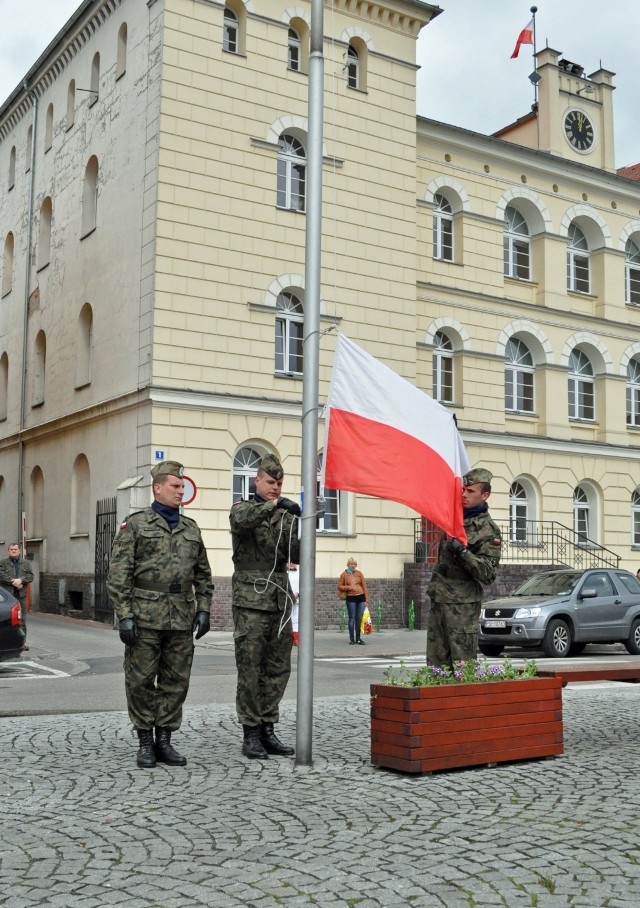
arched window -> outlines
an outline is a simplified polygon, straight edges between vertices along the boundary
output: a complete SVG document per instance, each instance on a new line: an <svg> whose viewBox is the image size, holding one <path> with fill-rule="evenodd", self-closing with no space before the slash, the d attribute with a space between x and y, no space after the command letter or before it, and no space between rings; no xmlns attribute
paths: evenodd
<svg viewBox="0 0 640 908"><path fill-rule="evenodd" d="M292 135L283 132L278 141L277 182L277 207L303 212L305 211L306 184L306 151L301 141Z"/></svg>
<svg viewBox="0 0 640 908"><path fill-rule="evenodd" d="M36 338L34 346L33 378L32 399L32 407L43 405L45 398L46 351L46 336L44 331L40 330Z"/></svg>
<svg viewBox="0 0 640 908"><path fill-rule="evenodd" d="M237 451L233 463L233 501L253 499L255 492L254 482L261 458L266 452L258 450L250 446L244 446Z"/></svg>
<svg viewBox="0 0 640 908"><path fill-rule="evenodd" d="M89 101L89 107L96 103L99 97L100 83L100 55L97 51L92 59Z"/></svg>
<svg viewBox="0 0 640 908"><path fill-rule="evenodd" d="M454 397L454 348L450 339L444 332L438 331L434 334L433 349L432 377L433 385L433 396L435 400L444 403L453 403Z"/></svg>
<svg viewBox="0 0 640 908"><path fill-rule="evenodd" d="M534 365L532 356L526 344L518 338L510 338L507 343L505 350L505 410L513 412L533 413L534 409Z"/></svg>
<svg viewBox="0 0 640 908"><path fill-rule="evenodd" d="M3 259L2 288L2 296L6 295L12 290L13 280L14 254L14 236L12 232L8 232L5 241Z"/></svg>
<svg viewBox="0 0 640 908"><path fill-rule="evenodd" d="M28 525L30 538L42 538L44 535L44 478L42 470L39 466L35 466L31 472L30 481L30 498L28 512Z"/></svg>
<svg viewBox="0 0 640 908"><path fill-rule="evenodd" d="M31 170L32 155L33 145L33 128L30 124L27 131L26 152L26 162L25 171L28 172Z"/></svg>
<svg viewBox="0 0 640 908"><path fill-rule="evenodd" d="M632 545L636 546L640 546L640 491L637 489L632 493L631 502L632 534Z"/></svg>
<svg viewBox="0 0 640 908"><path fill-rule="evenodd" d="M341 525L340 517L341 503L340 491L324 488L325 510L323 515L318 515L316 519L316 529L319 532L330 533L340 533ZM316 495L319 499L322 490L320 484L323 460L323 452L319 452L317 460L317 482Z"/></svg>
<svg viewBox="0 0 640 908"><path fill-rule="evenodd" d="M586 491L581 486L577 486L574 490L573 501L573 517L574 541L576 545L587 545L590 541L591 534L590 519L591 516L589 498Z"/></svg>
<svg viewBox="0 0 640 908"><path fill-rule="evenodd" d="M7 418L8 410L8 382L9 362L7 353L5 351L0 358L0 420L4 420Z"/></svg>
<svg viewBox="0 0 640 908"><path fill-rule="evenodd" d="M640 361L635 357L630 359L627 368L626 401L626 421L627 425L640 426Z"/></svg>
<svg viewBox="0 0 640 908"><path fill-rule="evenodd" d="M521 483L514 481L510 487L509 500L510 540L516 543L526 543L528 539L529 504L526 490Z"/></svg>
<svg viewBox="0 0 640 908"><path fill-rule="evenodd" d="M301 375L303 368L303 341L304 315L302 302L293 292L287 291L279 294L276 304L277 314L275 325L275 371L289 375Z"/></svg>
<svg viewBox="0 0 640 908"><path fill-rule="evenodd" d="M116 72L115 76L117 81L125 73L127 60L127 23L122 23L118 32L117 47L117 51Z"/></svg>
<svg viewBox="0 0 640 908"><path fill-rule="evenodd" d="M95 229L97 225L98 176L99 172L98 160L96 156L92 156L88 162L85 171L83 187L82 230L81 237L85 237Z"/></svg>
<svg viewBox="0 0 640 908"><path fill-rule="evenodd" d="M505 213L504 242L504 275L510 277L525 280L530 280L530 247L529 230L526 220L517 209L511 206L507 206Z"/></svg>
<svg viewBox="0 0 640 908"><path fill-rule="evenodd" d="M8 185L8 190L10 190L14 187L15 183L16 155L16 149L15 145L11 147L9 162Z"/></svg>
<svg viewBox="0 0 640 908"><path fill-rule="evenodd" d="M74 535L88 535L91 517L90 508L90 470L88 460L84 454L79 454L74 462L71 480L71 523L70 532Z"/></svg>
<svg viewBox="0 0 640 908"><path fill-rule="evenodd" d="M82 308L78 319L77 330L76 357L76 375L75 388L77 389L85 386L91 382L92 352L92 340L93 318L92 308L90 304L86 303Z"/></svg>
<svg viewBox="0 0 640 908"><path fill-rule="evenodd" d="M573 222L569 227L568 233L567 256L567 288L572 291L584 293L590 293L590 268L589 247L583 231Z"/></svg>
<svg viewBox="0 0 640 908"><path fill-rule="evenodd" d="M50 103L47 108L45 124L44 147L45 154L52 146L53 138L53 128L54 108L52 103Z"/></svg>
<svg viewBox="0 0 640 908"><path fill-rule="evenodd" d="M72 79L69 83L67 91L67 100L66 123L67 130L70 129L73 125L75 117L75 80Z"/></svg>
<svg viewBox="0 0 640 908"><path fill-rule="evenodd" d="M625 251L625 302L631 304L640 305L640 249L633 240L629 239L626 244Z"/></svg>
<svg viewBox="0 0 640 908"><path fill-rule="evenodd" d="M46 197L41 205L40 214L38 238L37 259L37 265L38 271L48 265L50 261L51 239L52 215L52 201L50 197Z"/></svg>
<svg viewBox="0 0 640 908"><path fill-rule="evenodd" d="M301 71L301 42L299 34L291 25L288 30L288 68L295 71Z"/></svg>
<svg viewBox="0 0 640 908"><path fill-rule="evenodd" d="M443 194L435 193L433 199L433 258L447 261L453 261L453 209L451 204Z"/></svg>
<svg viewBox="0 0 640 908"><path fill-rule="evenodd" d="M595 391L593 366L585 353L576 347L569 356L568 400L569 418L591 420L595 419L595 409L594 405Z"/></svg>
<svg viewBox="0 0 640 908"><path fill-rule="evenodd" d="M224 13L223 36L223 49L231 53L240 54L244 54L245 36L245 27L246 13L244 4L239 0L226 0Z"/></svg>
<svg viewBox="0 0 640 908"><path fill-rule="evenodd" d="M349 44L347 54L347 83L350 88L358 89L360 86L360 63L358 51L352 44Z"/></svg>

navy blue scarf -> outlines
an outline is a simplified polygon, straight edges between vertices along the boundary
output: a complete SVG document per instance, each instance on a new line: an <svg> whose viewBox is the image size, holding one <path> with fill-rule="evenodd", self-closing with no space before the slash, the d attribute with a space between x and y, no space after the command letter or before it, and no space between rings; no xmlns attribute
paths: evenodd
<svg viewBox="0 0 640 908"><path fill-rule="evenodd" d="M473 508L464 509L464 518L465 520L476 516L488 510L488 506L487 502L483 502L482 504Z"/></svg>
<svg viewBox="0 0 640 908"><path fill-rule="evenodd" d="M153 510L166 520L171 530L175 529L179 521L180 514L178 508L171 507L161 504L157 501L154 501L151 506Z"/></svg>

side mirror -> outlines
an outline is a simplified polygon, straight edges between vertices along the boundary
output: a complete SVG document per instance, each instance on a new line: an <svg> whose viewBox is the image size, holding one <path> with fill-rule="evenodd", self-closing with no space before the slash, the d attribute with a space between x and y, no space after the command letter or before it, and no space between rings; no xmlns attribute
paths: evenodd
<svg viewBox="0 0 640 908"><path fill-rule="evenodd" d="M579 593L578 598L581 599L598 598L598 593L595 588L585 588Z"/></svg>

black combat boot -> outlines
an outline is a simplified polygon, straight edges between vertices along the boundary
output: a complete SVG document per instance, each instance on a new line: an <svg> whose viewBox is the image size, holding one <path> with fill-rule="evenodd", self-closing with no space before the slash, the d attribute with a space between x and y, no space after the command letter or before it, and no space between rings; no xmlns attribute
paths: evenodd
<svg viewBox="0 0 640 908"><path fill-rule="evenodd" d="M176 751L170 742L171 736L171 730L164 728L156 727L156 733L155 754L158 761L174 766L185 766L188 760L182 755Z"/></svg>
<svg viewBox="0 0 640 908"><path fill-rule="evenodd" d="M137 730L140 743L140 747L137 753L136 760L138 766L142 768L152 768L156 766L156 754L154 748L153 732L150 730Z"/></svg>
<svg viewBox="0 0 640 908"><path fill-rule="evenodd" d="M295 749L282 743L276 735L274 731L274 727L273 723L269 723L263 722L261 727L260 740L267 753L277 755L291 756L295 754Z"/></svg>
<svg viewBox="0 0 640 908"><path fill-rule="evenodd" d="M250 759L268 759L268 754L263 745L260 738L261 726L251 726L243 725L244 738L242 748L243 755Z"/></svg>

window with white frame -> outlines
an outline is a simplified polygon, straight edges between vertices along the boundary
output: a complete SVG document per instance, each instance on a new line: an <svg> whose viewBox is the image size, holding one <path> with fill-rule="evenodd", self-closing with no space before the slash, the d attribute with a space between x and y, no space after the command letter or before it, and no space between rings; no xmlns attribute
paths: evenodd
<svg viewBox="0 0 640 908"><path fill-rule="evenodd" d="M584 293L590 293L590 266L589 247L583 231L573 222L568 229L567 257L567 288L572 291Z"/></svg>
<svg viewBox="0 0 640 908"><path fill-rule="evenodd" d="M530 280L530 247L529 230L526 220L520 212L513 206L508 206L505 211L504 244L504 274L509 277L524 280Z"/></svg>
<svg viewBox="0 0 640 908"><path fill-rule="evenodd" d="M636 426L640 426L640 361L635 357L630 359L627 368L626 401L626 421L627 425Z"/></svg>
<svg viewBox="0 0 640 908"><path fill-rule="evenodd" d="M510 538L511 542L518 543L527 543L528 537L529 503L527 493L523 485L515 480L510 487L509 502Z"/></svg>
<svg viewBox="0 0 640 908"><path fill-rule="evenodd" d="M505 409L510 412L529 413L534 412L534 365L531 353L526 344L520 338L515 337L508 340L505 350Z"/></svg>
<svg viewBox="0 0 640 908"><path fill-rule="evenodd" d="M255 479L263 453L250 446L243 446L236 454L233 461L233 502L253 499L255 492Z"/></svg>
<svg viewBox="0 0 640 908"><path fill-rule="evenodd" d="M593 367L587 355L576 347L569 356L568 400L569 418L591 420L595 419L595 388Z"/></svg>
<svg viewBox="0 0 640 908"><path fill-rule="evenodd" d="M451 204L445 196L439 193L435 193L433 199L433 258L448 261L453 261L453 209Z"/></svg>
<svg viewBox="0 0 640 908"><path fill-rule="evenodd" d="M224 12L223 41L223 49L231 53L239 53L239 21L236 12L232 9L226 6Z"/></svg>
<svg viewBox="0 0 640 908"><path fill-rule="evenodd" d="M432 378L434 399L442 403L453 403L454 397L454 350L452 342L448 336L442 331L437 331L434 336L433 347L433 373Z"/></svg>
<svg viewBox="0 0 640 908"><path fill-rule="evenodd" d="M283 133L278 140L277 183L277 207L301 212L305 212L306 188L306 151L301 141L294 135Z"/></svg>
<svg viewBox="0 0 640 908"><path fill-rule="evenodd" d="M574 541L576 545L587 545L590 541L590 506L588 496L586 492L581 486L577 486L574 490L573 501L573 517Z"/></svg>
<svg viewBox="0 0 640 908"><path fill-rule="evenodd" d="M297 295L290 291L284 291L279 294L276 303L277 315L275 323L275 372L291 375L301 375L303 370L303 346L304 312L302 303Z"/></svg>
<svg viewBox="0 0 640 908"><path fill-rule="evenodd" d="M301 71L301 41L300 36L296 30L291 26L289 26L288 33L288 68L295 71Z"/></svg>
<svg viewBox="0 0 640 908"><path fill-rule="evenodd" d="M323 516L318 515L316 522L316 530L319 532L332 533L338 533L341 529L340 513L341 499L339 490L324 488L325 511ZM317 462L317 485L316 492L318 498L322 490L320 483L323 460L323 452L319 452Z"/></svg>
<svg viewBox="0 0 640 908"><path fill-rule="evenodd" d="M625 253L625 302L631 304L640 305L640 249L634 241L630 239L626 242Z"/></svg>
<svg viewBox="0 0 640 908"><path fill-rule="evenodd" d="M346 67L347 71L347 81L348 87L357 89L360 88L360 64L359 55L357 49L350 43L348 47L347 56L347 63Z"/></svg>
<svg viewBox="0 0 640 908"><path fill-rule="evenodd" d="M632 545L636 546L640 546L640 492L637 488L632 494L631 501L632 536Z"/></svg>

